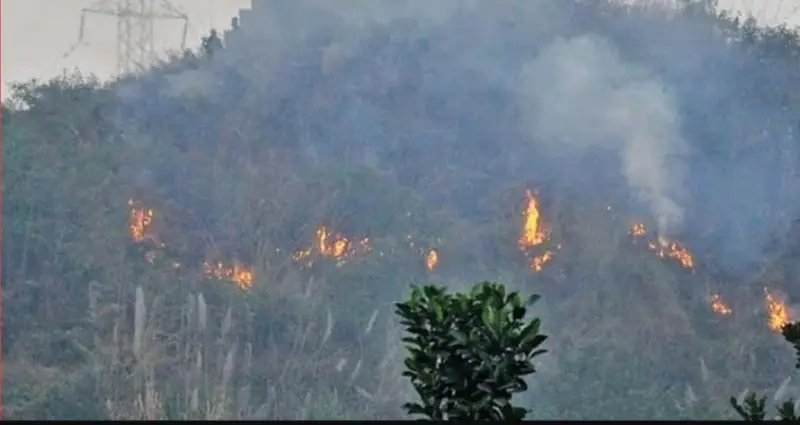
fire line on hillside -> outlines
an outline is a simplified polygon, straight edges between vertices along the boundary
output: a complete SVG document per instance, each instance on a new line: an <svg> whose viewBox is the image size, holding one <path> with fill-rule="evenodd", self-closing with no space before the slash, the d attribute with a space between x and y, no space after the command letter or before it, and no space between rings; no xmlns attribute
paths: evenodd
<svg viewBox="0 0 800 425"><path fill-rule="evenodd" d="M551 234L545 222L536 193L529 189L525 191L525 206L521 233L517 241L518 246L528 259L528 267L535 272L540 272L555 255L551 249L543 248L550 239ZM315 231L314 243L307 248L295 252L291 258L305 267L312 265L315 257L326 257L335 260L336 267L341 267L356 256L370 253L373 249L369 238L352 239L342 234L331 231L328 227L320 226ZM128 202L129 212L128 234L134 242L152 241L160 248L166 246L158 238L152 228L156 215L155 209L145 206L131 198ZM254 286L254 274L253 269L235 260L229 263L218 261L205 261L202 266L204 275L212 279L231 281L244 291ZM660 236L647 242L647 247L660 258L673 260L685 269L693 270L696 264L692 253L678 242ZM783 326L791 321L790 311L782 299L765 286L764 297L768 328L778 333ZM435 248L420 250L410 235L406 237L410 248L422 254L425 269L433 272L439 265L439 251ZM734 311L719 293L710 294L709 302L711 309L716 315L729 316ZM632 225L628 232L636 239L645 238L649 234L646 225L640 222ZM156 251L148 251L144 258L153 264ZM180 268L180 264L174 262L174 268Z"/></svg>

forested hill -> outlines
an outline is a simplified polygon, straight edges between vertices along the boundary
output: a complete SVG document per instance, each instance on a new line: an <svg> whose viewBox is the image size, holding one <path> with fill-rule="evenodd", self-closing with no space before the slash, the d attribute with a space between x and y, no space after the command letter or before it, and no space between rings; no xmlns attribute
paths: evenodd
<svg viewBox="0 0 800 425"><path fill-rule="evenodd" d="M146 73L103 83L81 75L19 85L3 107L3 408L6 418L45 419L381 419L402 417L401 404L412 396L401 373L403 352L390 307L407 294L410 283L444 282L456 289L487 278L544 296L534 312L542 317L549 351L524 398L535 418L608 419L730 418L728 397L745 389L775 391L792 365L792 352L774 331L789 319L800 296L797 220L800 216L800 44L796 30L764 27L717 12L711 2L685 1L679 6L628 6L616 1L551 0L490 2L448 0L412 2L371 2L335 10L317 2L294 2L291 13L267 23L286 36L265 38L243 24L222 40L210 35L197 50L174 55Z"/></svg>

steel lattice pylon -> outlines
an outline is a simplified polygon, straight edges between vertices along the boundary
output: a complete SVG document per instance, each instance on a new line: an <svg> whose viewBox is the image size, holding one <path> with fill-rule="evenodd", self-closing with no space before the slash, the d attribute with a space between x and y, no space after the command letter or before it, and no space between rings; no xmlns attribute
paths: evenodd
<svg viewBox="0 0 800 425"><path fill-rule="evenodd" d="M181 50L184 48L188 23L188 17L167 0L101 0L82 10L81 19L80 37L82 40L86 14L94 14L117 17L117 71L120 76L145 71L152 63L155 58L154 37L154 24L156 20L180 20L184 22Z"/></svg>

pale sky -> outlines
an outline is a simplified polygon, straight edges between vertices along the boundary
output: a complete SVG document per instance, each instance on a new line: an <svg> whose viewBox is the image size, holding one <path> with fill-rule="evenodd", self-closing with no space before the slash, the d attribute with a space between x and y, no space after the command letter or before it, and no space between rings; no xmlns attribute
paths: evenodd
<svg viewBox="0 0 800 425"><path fill-rule="evenodd" d="M65 69L79 68L88 73L93 73L102 78L114 74L116 65L116 27L115 18L108 16L88 15L85 24L84 45L79 46L73 53L66 57L62 57L78 40L81 15L81 9L95 4L98 0L0 0L2 23L2 69L3 89L2 98L7 94L7 82L57 76ZM190 22L187 41L195 45L211 27L223 29L229 26L231 17L237 15L239 9L249 7L251 0L171 0L172 4L183 10L189 17ZM781 21L800 26L800 0L720 0L721 5L741 10L748 10L761 20L773 23ZM181 23L163 21L156 24L156 48L160 51L179 47L182 29ZM329 0L343 2L347 0Z"/></svg>
<svg viewBox="0 0 800 425"><path fill-rule="evenodd" d="M3 97L5 97L7 82L37 78L48 78L60 74L64 68L71 69L76 67L104 78L113 75L116 67L116 22L113 16L86 15L84 38L86 45L80 46L67 58L61 58L78 40L82 9L96 4L99 0L0 0L2 40L2 63ZM223 29L228 28L232 17L238 15L238 9L250 7L250 0L170 0L171 4L181 9L190 18L186 44L197 45L200 39L212 27ZM158 21L155 26L156 50L161 51L180 48L183 24L176 21Z"/></svg>

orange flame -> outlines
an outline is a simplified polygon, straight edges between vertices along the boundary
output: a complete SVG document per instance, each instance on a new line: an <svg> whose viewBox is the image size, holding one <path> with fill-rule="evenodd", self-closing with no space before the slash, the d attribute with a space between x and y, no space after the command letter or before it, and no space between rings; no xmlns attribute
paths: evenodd
<svg viewBox="0 0 800 425"><path fill-rule="evenodd" d="M542 254L534 257L531 262L530 265L533 270L537 272L541 271L546 263L552 259L553 255L552 251L547 250Z"/></svg>
<svg viewBox="0 0 800 425"><path fill-rule="evenodd" d="M356 243L352 243L350 239L340 234L332 234L327 227L321 226L316 230L315 245L306 249L295 252L293 256L294 260L299 261L308 258L316 251L320 256L333 258L337 260L337 266L341 266L345 263L347 258L358 252L371 250L369 238L364 238Z"/></svg>
<svg viewBox="0 0 800 425"><path fill-rule="evenodd" d="M150 208L144 208L137 202L129 198L128 205L130 209L129 226L129 231L132 239L137 242L147 239L154 241L160 247L165 247L164 243L160 242L156 236L149 233L149 229L154 219L154 210ZM225 267L222 263L212 264L205 262L203 265L204 273L209 276L221 280L230 280L237 284L241 289L249 289L253 284L253 275L252 271L238 264L231 267ZM154 264L159 252L152 250L145 253L145 259L149 264ZM172 262L173 269L177 269L182 266L176 262Z"/></svg>
<svg viewBox="0 0 800 425"><path fill-rule="evenodd" d="M428 251L426 258L426 266L429 271L433 271L436 267L438 264L439 259L438 258L438 253L436 249L432 249Z"/></svg>
<svg viewBox="0 0 800 425"><path fill-rule="evenodd" d="M525 214L525 219L523 227L523 232L518 241L521 248L527 248L536 246L542 244L547 238L548 234L544 229L542 216L539 210L539 206L538 201L534 195L530 190L526 190L527 204Z"/></svg>
<svg viewBox="0 0 800 425"><path fill-rule="evenodd" d="M221 261L214 264L205 261L203 265L204 273L208 276L220 280L229 280L233 282L241 289L245 290L250 289L253 285L253 271L235 262L231 267L225 266Z"/></svg>
<svg viewBox="0 0 800 425"><path fill-rule="evenodd" d="M773 331L780 332L784 326L791 321L790 313L788 308L784 302L777 296L769 292L767 288L764 288L765 294L765 301L768 318L768 325Z"/></svg>
<svg viewBox="0 0 800 425"><path fill-rule="evenodd" d="M723 300L719 294L712 294L710 299L711 305L712 310L716 313L722 316L730 315L732 312L732 310L728 304Z"/></svg>
<svg viewBox="0 0 800 425"><path fill-rule="evenodd" d="M630 231L631 235L635 236L636 237L641 237L646 235L647 231L645 225L642 223L636 223L631 227Z"/></svg>
<svg viewBox="0 0 800 425"><path fill-rule="evenodd" d="M659 236L657 240L648 242L648 247L652 250L661 258L670 258L675 260L685 268L690 269L694 268L694 258L690 251L677 242L669 240L665 237ZM646 226L642 223L635 223L630 229L629 233L635 237L644 237L647 233Z"/></svg>
<svg viewBox="0 0 800 425"><path fill-rule="evenodd" d="M649 242L649 247L655 251L660 258L671 258L676 260L685 268L690 269L694 267L694 260L692 255L686 248L681 246L678 242L670 241L663 237L659 237L657 246L654 242Z"/></svg>
<svg viewBox="0 0 800 425"><path fill-rule="evenodd" d="M129 231L132 239L137 242L144 240L148 229L152 223L154 216L154 211L151 209L138 206L138 203L133 201L133 199L129 199L128 204L130 208L129 227Z"/></svg>
<svg viewBox="0 0 800 425"><path fill-rule="evenodd" d="M539 209L539 203L534 193L530 190L526 190L526 208L524 214L524 222L521 236L518 240L518 244L521 250L526 251L531 248L538 246L545 242L549 236L549 232L545 229L543 217ZM530 268L536 272L540 272L545 264L553 258L553 252L549 250L537 255L534 255L529 264ZM531 252L526 252L526 256L530 256Z"/></svg>
<svg viewBox="0 0 800 425"><path fill-rule="evenodd" d="M324 256L341 257L347 249L350 243L348 238L338 235L331 237L327 228L322 227L316 230L317 243L320 253Z"/></svg>

